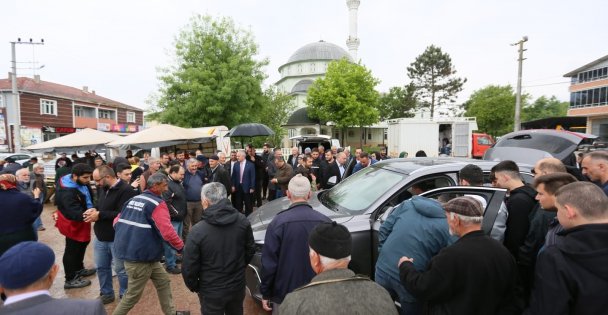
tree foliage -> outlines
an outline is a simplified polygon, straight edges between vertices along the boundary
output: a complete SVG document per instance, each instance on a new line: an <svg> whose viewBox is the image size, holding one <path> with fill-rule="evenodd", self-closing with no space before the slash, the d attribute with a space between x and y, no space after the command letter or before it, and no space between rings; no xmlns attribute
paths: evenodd
<svg viewBox="0 0 608 315"><path fill-rule="evenodd" d="M473 93L465 104L466 112L466 116L476 117L479 130L483 131L494 136L502 135L513 130L514 113L515 95L513 89L510 85L502 86L494 85L490 85Z"/></svg>
<svg viewBox="0 0 608 315"><path fill-rule="evenodd" d="M175 64L168 68L160 69L160 85L158 93L151 102L156 104L154 110L158 119L162 122L187 127L196 127L214 125L225 125L231 127L240 123L251 121L251 118L261 111L264 104L264 97L261 85L266 76L262 69L269 61L255 59L258 49L251 33L238 28L230 18L221 18L215 19L209 16L196 15L192 17L189 24L180 32L175 41Z"/></svg>
<svg viewBox="0 0 608 315"><path fill-rule="evenodd" d="M417 107L416 88L412 83L403 87L391 87L388 92L380 97L379 104L379 111L381 120L409 117L414 117L413 110Z"/></svg>
<svg viewBox="0 0 608 315"><path fill-rule="evenodd" d="M308 90L307 102L310 116L325 121L332 122L340 129L350 127L371 125L379 121L379 114L377 108L380 94L374 89L380 81L373 77L370 70L362 65L351 63L345 59L329 62L325 77L315 80Z"/></svg>
<svg viewBox="0 0 608 315"><path fill-rule="evenodd" d="M535 100L532 104L526 105L522 107L522 121L528 121L540 119L544 118L566 116L569 104L569 102L562 102L558 100L555 96L548 98L545 96L541 96Z"/></svg>
<svg viewBox="0 0 608 315"><path fill-rule="evenodd" d="M432 119L437 108L443 106L448 107L455 103L457 94L462 90L463 84L467 81L466 78L455 77L456 72L449 54L442 52L441 48L431 45L420 55L415 60L407 69L408 75L415 87L418 93L419 99L418 108L428 108Z"/></svg>
<svg viewBox="0 0 608 315"><path fill-rule="evenodd" d="M282 138L287 134L287 130L283 126L287 121L289 117L295 108L295 104L293 96L280 92L278 90L275 86L271 86L264 91L264 105L261 110L257 113L255 121L265 124L275 132L276 134L265 139L261 138L254 139L254 143L258 148L265 142L269 142L273 145L280 146Z"/></svg>

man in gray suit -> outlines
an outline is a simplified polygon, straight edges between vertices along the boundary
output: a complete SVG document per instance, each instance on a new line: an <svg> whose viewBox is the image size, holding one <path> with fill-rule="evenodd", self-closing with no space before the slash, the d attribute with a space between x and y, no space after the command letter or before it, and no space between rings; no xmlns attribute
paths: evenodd
<svg viewBox="0 0 608 315"><path fill-rule="evenodd" d="M31 241L26 241L13 246L0 257L0 291L8 297L0 308L0 315L9 314L32 315L43 314L47 315L74 314L104 315L106 312L100 300L53 299L50 295L49 290L60 268L55 263L55 256L51 248L44 244Z"/></svg>

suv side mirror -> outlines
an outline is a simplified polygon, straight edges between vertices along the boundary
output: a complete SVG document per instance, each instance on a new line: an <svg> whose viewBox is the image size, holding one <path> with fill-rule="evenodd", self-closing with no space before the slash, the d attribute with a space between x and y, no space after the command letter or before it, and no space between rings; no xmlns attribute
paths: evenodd
<svg viewBox="0 0 608 315"><path fill-rule="evenodd" d="M330 186L332 186L336 185L337 179L337 177L335 176L333 176L328 179L327 184Z"/></svg>
<svg viewBox="0 0 608 315"><path fill-rule="evenodd" d="M378 220L379 220L381 224L385 222L389 215L391 214L395 207L393 206L389 206L379 218Z"/></svg>

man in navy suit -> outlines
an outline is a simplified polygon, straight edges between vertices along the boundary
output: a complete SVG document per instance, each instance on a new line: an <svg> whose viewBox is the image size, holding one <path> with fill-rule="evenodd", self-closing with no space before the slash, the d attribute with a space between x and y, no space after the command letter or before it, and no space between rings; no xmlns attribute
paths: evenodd
<svg viewBox="0 0 608 315"><path fill-rule="evenodd" d="M253 212L253 195L255 188L255 167L253 163L246 160L246 155L244 151L237 151L237 163L233 164L232 178L233 206L242 213L243 211L243 202L245 206L245 215L247 216Z"/></svg>

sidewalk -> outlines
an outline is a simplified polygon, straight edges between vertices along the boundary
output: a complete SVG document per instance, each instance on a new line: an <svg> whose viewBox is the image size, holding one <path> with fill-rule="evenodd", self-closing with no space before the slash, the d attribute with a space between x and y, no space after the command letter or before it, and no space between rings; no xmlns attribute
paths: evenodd
<svg viewBox="0 0 608 315"><path fill-rule="evenodd" d="M65 237L61 235L55 227L50 214L55 210L54 204L46 203L42 215L42 221L47 230L39 232L39 241L48 245L54 250L56 257L56 263L60 266L58 275L50 290L53 297L60 298L75 298L94 299L99 296L99 284L97 275L86 278L92 281L92 285L84 288L64 290L63 287L65 281L62 260L65 243ZM181 275L174 275L170 274L174 303L177 310L189 310L192 315L200 314L200 307L198 297L195 293L190 292L185 286ZM150 280L147 285L140 301L132 310L129 314L138 315L136 314L147 315L162 314L154 286ZM267 314L247 295L244 302L244 313L250 315L258 315ZM94 268L93 251L92 244L88 245L85 260L85 268ZM118 302L118 285L116 277L114 277L114 286L116 294L116 301L105 306L108 314L112 313Z"/></svg>

